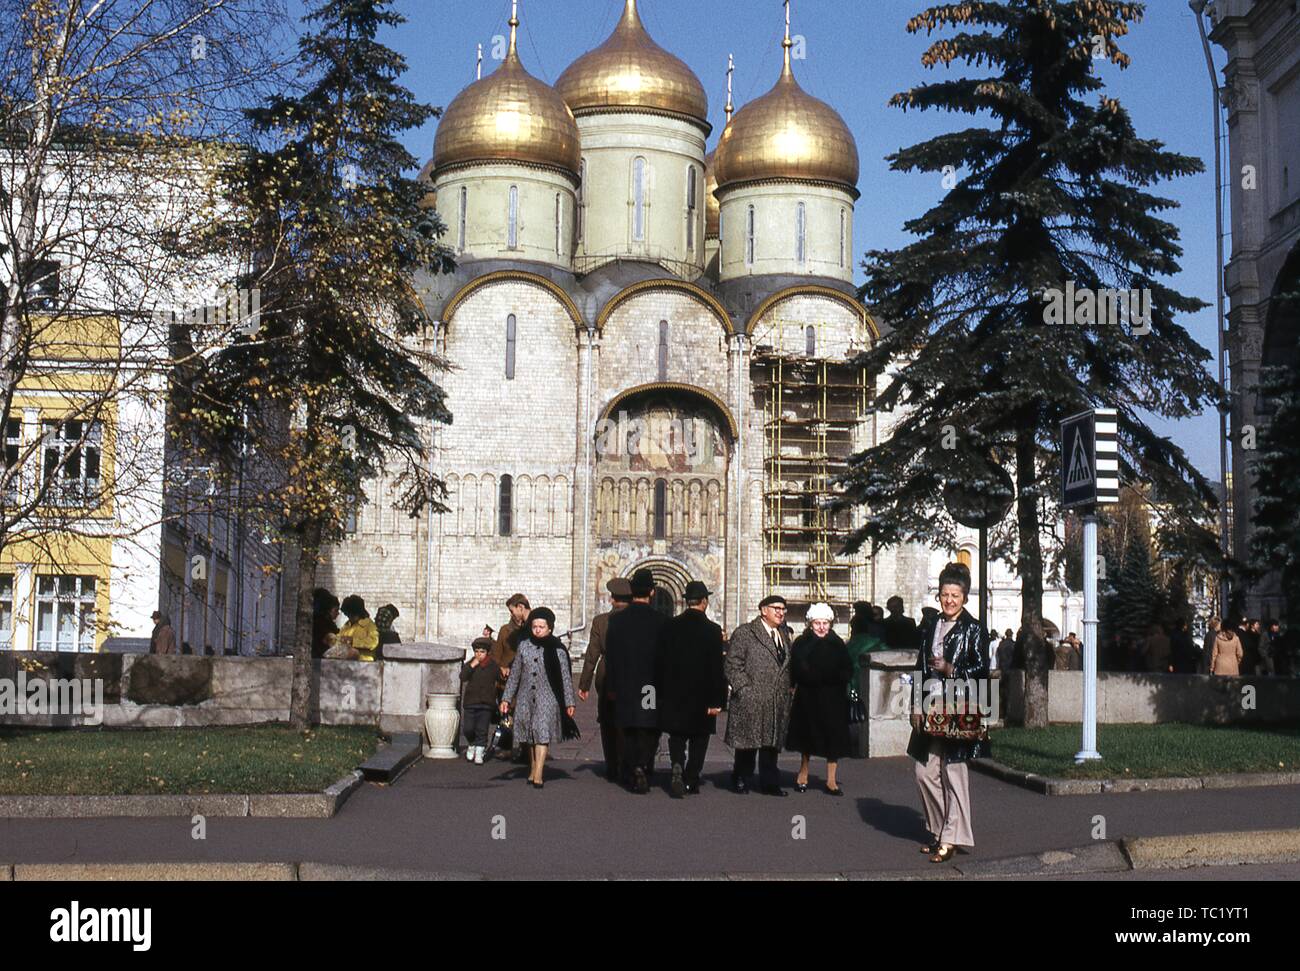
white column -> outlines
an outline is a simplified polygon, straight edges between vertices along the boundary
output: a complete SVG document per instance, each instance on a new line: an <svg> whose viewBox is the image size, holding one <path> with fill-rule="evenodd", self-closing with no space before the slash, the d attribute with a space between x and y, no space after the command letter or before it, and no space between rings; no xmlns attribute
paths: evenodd
<svg viewBox="0 0 1300 971"><path fill-rule="evenodd" d="M14 614L13 635L11 643L12 650L29 651L34 649L34 633L35 625L33 597L34 587L32 564L14 564L13 606Z"/></svg>
<svg viewBox="0 0 1300 971"><path fill-rule="evenodd" d="M1096 722L1097 712L1096 689L1097 659L1097 517L1090 511L1084 518L1084 580L1083 695L1082 746L1075 758L1076 763L1101 759L1096 747Z"/></svg>

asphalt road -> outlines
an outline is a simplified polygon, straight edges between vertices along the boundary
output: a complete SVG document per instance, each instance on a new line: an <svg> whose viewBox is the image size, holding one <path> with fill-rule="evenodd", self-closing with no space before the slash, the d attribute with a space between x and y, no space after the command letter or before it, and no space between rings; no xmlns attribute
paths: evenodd
<svg viewBox="0 0 1300 971"><path fill-rule="evenodd" d="M680 801L669 798L667 770L658 772L651 794L637 796L603 780L594 725L587 723L582 741L564 746L548 767L543 791L526 786L524 766L421 760L392 787L366 785L352 796L333 820L207 819L205 840L193 839L190 819L0 820L0 862L165 862L178 861L313 862L506 877L705 876L727 873L816 874L855 871L928 873L937 869L917 852L923 827L910 758L847 760L841 764L842 799L820 792L825 767L815 760L810 791L781 798L728 792L730 756L719 738L713 741L701 794ZM1104 838L1300 827L1300 800L1294 787L1047 797L971 772L975 848L971 861L1087 846L1104 830ZM1259 868L1261 877L1295 878L1296 867ZM782 756L783 780L791 786L798 758Z"/></svg>

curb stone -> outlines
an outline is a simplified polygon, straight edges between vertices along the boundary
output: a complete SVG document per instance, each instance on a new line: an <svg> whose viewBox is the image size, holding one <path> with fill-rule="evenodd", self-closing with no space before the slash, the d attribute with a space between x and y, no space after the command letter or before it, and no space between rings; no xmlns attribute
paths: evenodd
<svg viewBox="0 0 1300 971"><path fill-rule="evenodd" d="M969 763L976 771L1041 794L1052 796L1061 796L1152 791L1183 791L1205 789L1225 789L1293 785L1300 785L1300 772L1219 774L1204 776L1178 777L1089 779L1066 779L1042 776L1014 769L991 759L977 759Z"/></svg>
<svg viewBox="0 0 1300 971"><path fill-rule="evenodd" d="M12 878L16 881L292 881L296 878L296 865L287 863L231 863L203 862L199 863L56 863L14 864Z"/></svg>
<svg viewBox="0 0 1300 971"><path fill-rule="evenodd" d="M1300 829L1228 832L1129 838L1123 839L1123 848L1135 870L1184 868L1200 866L1272 862L1300 862Z"/></svg>
<svg viewBox="0 0 1300 971"><path fill-rule="evenodd" d="M218 818L259 817L300 818L331 818L361 783L361 772L355 770L318 793L258 794L198 794L59 796L0 796L0 818L100 818L109 817L156 818L201 816Z"/></svg>
<svg viewBox="0 0 1300 971"><path fill-rule="evenodd" d="M0 882L11 882L13 879L13 867L10 865L0 865Z"/></svg>

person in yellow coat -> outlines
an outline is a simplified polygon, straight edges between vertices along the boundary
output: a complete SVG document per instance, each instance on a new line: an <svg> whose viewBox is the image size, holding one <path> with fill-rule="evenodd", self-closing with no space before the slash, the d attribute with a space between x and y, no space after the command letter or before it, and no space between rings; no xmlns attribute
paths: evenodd
<svg viewBox="0 0 1300 971"><path fill-rule="evenodd" d="M356 595L350 595L343 600L340 610L349 620L339 633L338 638L340 643L350 646L357 654L357 660L366 661L374 661L379 647L380 637L378 628L367 612L363 599Z"/></svg>

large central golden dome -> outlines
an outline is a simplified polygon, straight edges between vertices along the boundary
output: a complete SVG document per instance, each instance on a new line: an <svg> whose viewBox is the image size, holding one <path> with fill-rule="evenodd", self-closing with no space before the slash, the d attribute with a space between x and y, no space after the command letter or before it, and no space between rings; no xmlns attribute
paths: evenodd
<svg viewBox="0 0 1300 971"><path fill-rule="evenodd" d="M627 0L625 11L611 36L599 47L578 58L557 80L555 87L575 114L602 108L646 108L689 117L708 128L708 101L703 85L685 63L661 47L648 35L638 15L635 0Z"/></svg>
<svg viewBox="0 0 1300 971"><path fill-rule="evenodd" d="M824 102L804 92L793 75L787 39L784 68L779 80L771 91L740 109L722 134L714 154L713 172L719 186L773 178L835 183L855 192L859 173L859 156L853 135L839 114Z"/></svg>
<svg viewBox="0 0 1300 971"><path fill-rule="evenodd" d="M518 58L514 31L519 21L512 18L510 46L505 60L492 74L470 85L453 100L443 113L434 138L433 174L452 166L479 161L515 161L561 168L577 177L580 161L580 137L573 114L554 88L529 75Z"/></svg>

